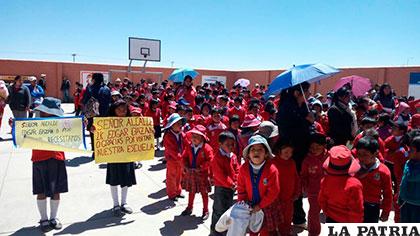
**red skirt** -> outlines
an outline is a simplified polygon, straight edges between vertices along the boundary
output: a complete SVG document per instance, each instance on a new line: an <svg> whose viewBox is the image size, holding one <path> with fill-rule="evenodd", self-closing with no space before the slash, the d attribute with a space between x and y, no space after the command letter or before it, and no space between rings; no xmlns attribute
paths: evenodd
<svg viewBox="0 0 420 236"><path fill-rule="evenodd" d="M281 211L280 204L281 204L279 200L275 200L274 202L267 207L263 209L264 215L263 227L269 231L275 231L279 229L280 225L283 221L283 216Z"/></svg>
<svg viewBox="0 0 420 236"><path fill-rule="evenodd" d="M198 169L185 168L186 172L185 170L181 184L182 188L188 192L193 193L199 193L204 192L208 193L211 192L211 188L209 176L208 177L207 171L202 170Z"/></svg>

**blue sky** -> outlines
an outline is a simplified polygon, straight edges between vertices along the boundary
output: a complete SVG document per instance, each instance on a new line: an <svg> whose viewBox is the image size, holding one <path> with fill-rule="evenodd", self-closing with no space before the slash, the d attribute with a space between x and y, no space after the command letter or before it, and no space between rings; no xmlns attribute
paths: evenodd
<svg viewBox="0 0 420 236"><path fill-rule="evenodd" d="M29 59L55 61L72 61L71 53L77 53L76 62L128 64L128 36L160 39L162 43L162 62L147 65L170 67L173 60L175 67L185 67L240 70L288 68L294 64L320 62L339 67L347 66L354 67L360 66L407 65L420 65L420 0L348 0L298 1L262 1L233 0L229 1L213 0L180 1L172 0L125 1L73 0L45 1L0 0L0 58Z"/></svg>

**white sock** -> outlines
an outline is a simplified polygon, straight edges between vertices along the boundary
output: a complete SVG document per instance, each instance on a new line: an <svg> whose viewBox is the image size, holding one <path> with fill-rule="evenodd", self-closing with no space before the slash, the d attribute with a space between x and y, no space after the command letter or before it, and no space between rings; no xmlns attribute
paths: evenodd
<svg viewBox="0 0 420 236"><path fill-rule="evenodd" d="M42 199L44 200L37 200L37 204L38 210L40 214L41 218L41 221L48 220L47 211L47 203L46 199Z"/></svg>
<svg viewBox="0 0 420 236"><path fill-rule="evenodd" d="M118 197L118 186L111 186L111 193L113 201L114 207L117 206L119 206Z"/></svg>
<svg viewBox="0 0 420 236"><path fill-rule="evenodd" d="M126 203L127 199L128 188L127 186L122 188L121 189L121 205L123 205L127 203L127 201Z"/></svg>
<svg viewBox="0 0 420 236"><path fill-rule="evenodd" d="M59 205L60 200L56 200L50 199L50 219L56 219Z"/></svg>

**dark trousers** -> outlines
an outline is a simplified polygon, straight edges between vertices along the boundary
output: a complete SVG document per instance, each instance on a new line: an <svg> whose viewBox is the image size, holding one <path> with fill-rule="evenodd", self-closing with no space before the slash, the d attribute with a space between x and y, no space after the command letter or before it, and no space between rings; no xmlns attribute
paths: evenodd
<svg viewBox="0 0 420 236"><path fill-rule="evenodd" d="M365 202L364 205L364 223L378 223L379 221L380 209L380 205L376 203L371 203Z"/></svg>
<svg viewBox="0 0 420 236"><path fill-rule="evenodd" d="M294 201L294 205L293 220L293 224L302 224L306 222L306 214L303 208L303 196L301 196L296 200Z"/></svg>
<svg viewBox="0 0 420 236"><path fill-rule="evenodd" d="M419 223L420 221L420 206L418 205L414 205L406 202L402 204L401 209L401 223Z"/></svg>
<svg viewBox="0 0 420 236"><path fill-rule="evenodd" d="M217 223L220 218L233 204L233 202L234 190L227 188L215 186L214 198L213 209L211 226L211 230L213 233L213 235L224 235L226 234L215 232L215 227Z"/></svg>
<svg viewBox="0 0 420 236"><path fill-rule="evenodd" d="M327 216L326 219L326 223L338 223L338 222Z"/></svg>
<svg viewBox="0 0 420 236"><path fill-rule="evenodd" d="M297 172L300 173L301 169L302 163L308 151L309 144L308 144L306 140L302 140L302 141L294 150L293 159L295 160ZM303 197L301 194L298 199L294 201L293 220L293 224L302 224L306 223L306 214L303 208Z"/></svg>

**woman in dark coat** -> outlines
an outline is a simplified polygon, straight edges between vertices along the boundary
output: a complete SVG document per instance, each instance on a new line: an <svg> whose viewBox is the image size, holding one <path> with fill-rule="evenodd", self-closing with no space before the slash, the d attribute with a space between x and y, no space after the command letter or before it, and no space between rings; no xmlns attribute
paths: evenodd
<svg viewBox="0 0 420 236"><path fill-rule="evenodd" d="M304 158L309 150L309 138L312 131L314 131L313 126L314 119L312 114L308 110L305 103L305 97L309 96L310 83L305 82L301 84L302 88L298 85L282 91L277 114L276 121L278 125L280 140L285 140L290 142L294 147L293 159L295 160L298 171L299 172ZM304 224L306 221L306 217L302 205L302 196L299 199L295 201L293 223L296 225ZM305 94L301 93L303 88Z"/></svg>
<svg viewBox="0 0 420 236"><path fill-rule="evenodd" d="M354 116L349 106L351 95L351 91L345 87L341 87L334 95L333 100L333 104L328 111L329 129L329 137L334 141L334 145L346 145L348 141L352 141L354 137L353 136L353 132L355 123Z"/></svg>
<svg viewBox="0 0 420 236"><path fill-rule="evenodd" d="M380 88L379 91L378 95L377 93L373 100L380 103L385 111L388 113L392 113L395 108L395 101L394 97L392 93L392 89L390 85L388 83L384 83Z"/></svg>

